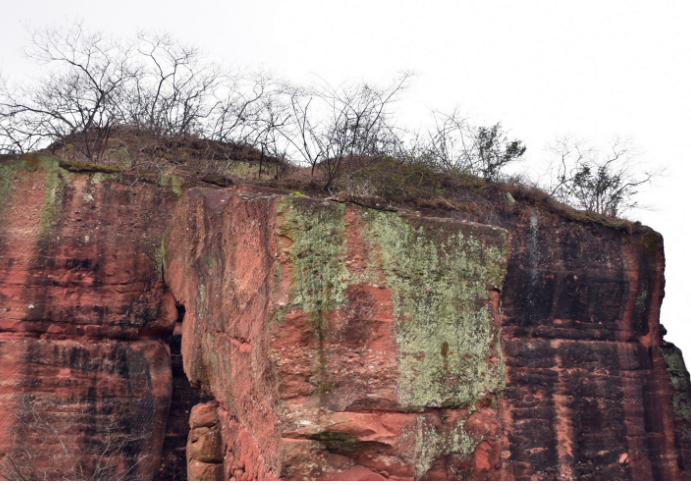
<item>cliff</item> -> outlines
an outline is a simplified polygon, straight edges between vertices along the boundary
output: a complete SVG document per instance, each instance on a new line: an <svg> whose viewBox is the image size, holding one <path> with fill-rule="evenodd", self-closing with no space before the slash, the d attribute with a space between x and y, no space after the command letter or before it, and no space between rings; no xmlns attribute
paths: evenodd
<svg viewBox="0 0 691 485"><path fill-rule="evenodd" d="M115 170L35 155L0 159L0 399L2 474L5 478L274 479L691 479L691 385L679 350L664 341L659 313L665 287L662 236L643 226L601 224L515 198L495 186L485 189L495 214L490 225L473 222L470 215L452 211L381 210L352 203L309 198L276 189L246 186L221 188L176 175Z"/></svg>

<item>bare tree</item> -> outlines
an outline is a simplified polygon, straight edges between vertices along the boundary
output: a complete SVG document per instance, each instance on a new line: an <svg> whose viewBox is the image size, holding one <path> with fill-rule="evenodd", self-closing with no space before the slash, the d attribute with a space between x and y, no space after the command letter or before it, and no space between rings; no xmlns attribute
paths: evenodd
<svg viewBox="0 0 691 485"><path fill-rule="evenodd" d="M248 83L243 83L241 79L234 78L231 86L227 86L224 94L218 104L217 110L214 116L214 123L210 131L212 138L224 142L241 142L248 143L257 137L257 131L263 131L263 124L271 124L269 113L264 113L264 105L268 98L274 94L275 88L271 79L264 72L260 72Z"/></svg>
<svg viewBox="0 0 691 485"><path fill-rule="evenodd" d="M562 138L551 149L555 155L555 159L550 166L549 173L552 178L550 189L551 195L566 203L572 204L586 211L612 216L619 216L627 210L639 207L635 197L641 187L652 182L656 177L662 175L662 170L639 170L638 155L628 140L613 142L606 150L587 145L583 142L573 141L567 138Z"/></svg>
<svg viewBox="0 0 691 485"><path fill-rule="evenodd" d="M227 87L213 117L213 125L209 131L210 137L223 143L233 143L257 148L261 151L258 176L261 177L266 160L285 157L285 143L280 134L290 121L290 113L287 105L281 101L282 87L267 73L260 71L248 79L235 77L231 86Z"/></svg>
<svg viewBox="0 0 691 485"><path fill-rule="evenodd" d="M122 126L133 127L150 146L137 147L144 153L155 153L156 146L166 140L194 135L225 141L236 135L243 136L253 119L245 116L263 95L263 79L256 82L257 89L251 94L241 94L235 77L219 64L207 61L203 52L195 46L183 44L166 34L139 32L135 41L129 42L118 41L99 32L89 32L78 22L71 25L30 31L31 45L24 54L39 65L49 67L51 72L34 82L12 85L0 78L0 149L6 152L23 152L51 145L55 150L70 142L79 154L92 161L101 161L114 128Z"/></svg>
<svg viewBox="0 0 691 485"><path fill-rule="evenodd" d="M26 55L40 65L50 67L51 71L36 82L11 87L6 83L0 84L0 125L13 146L24 151L35 148L39 141L52 142L71 138L80 142L74 145L87 159L95 161L100 159L113 126L120 121L112 107L117 105L127 81L137 76L131 61L132 54L130 49L102 33L88 31L78 22L66 28L49 28L30 32L32 44Z"/></svg>
<svg viewBox="0 0 691 485"><path fill-rule="evenodd" d="M131 160L150 169L161 169L161 161L183 163L193 158L196 169L224 172L237 155L259 149L259 178L267 162L286 157L311 168L313 178L318 167L325 191L335 191L338 180L364 182L363 173L389 157L411 165L410 175L424 181L438 171L471 173L493 181L504 166L522 157L526 149L520 140L510 141L499 123L490 127L472 126L455 110L449 114L434 112L434 127L412 141L404 142L404 132L394 124L394 106L410 80L410 74L402 74L385 87L360 82L333 87L325 83L308 87L290 86L262 73L252 76L241 75L209 60L197 46L181 43L168 35L141 31L132 42L120 42L100 33L89 32L78 22L68 27L33 30L29 58L52 69L51 74L31 84L10 86L0 78L0 151L16 153L49 146L55 151L70 145L89 161L101 161L109 149L109 140L115 131L123 137Z"/></svg>
<svg viewBox="0 0 691 485"><path fill-rule="evenodd" d="M431 111L434 124L428 131L426 139L418 133L415 138L414 147L424 147L424 151L435 160L436 164L446 171L466 171L470 170L467 154L468 150L467 133L470 129L466 118L462 116L457 106L448 114L438 111Z"/></svg>
<svg viewBox="0 0 691 485"><path fill-rule="evenodd" d="M500 123L488 127L470 125L457 108L448 114L438 111L433 111L434 126L430 129L427 146L429 151L435 158L438 164L447 171L457 171L469 173L479 176L491 181L496 179L502 168L513 162L518 160L524 155L526 148L521 140L509 140Z"/></svg>
<svg viewBox="0 0 691 485"><path fill-rule="evenodd" d="M330 190L341 174L345 161L372 161L394 152L399 141L391 121L392 113L391 109L399 93L405 88L410 75L404 74L387 87L381 88L364 83L336 88L326 85L315 87L309 89L293 87L286 90L288 99L287 105L291 121L290 125L279 130L282 135L305 162L312 166L312 176L317 166L322 167L326 175L325 190Z"/></svg>
<svg viewBox="0 0 691 485"><path fill-rule="evenodd" d="M128 88L127 117L127 123L156 135L166 137L206 132L205 125L220 102L212 98L226 76L218 64L206 61L202 51L196 46L183 44L167 34L159 34L140 31L137 37L137 58L140 74Z"/></svg>

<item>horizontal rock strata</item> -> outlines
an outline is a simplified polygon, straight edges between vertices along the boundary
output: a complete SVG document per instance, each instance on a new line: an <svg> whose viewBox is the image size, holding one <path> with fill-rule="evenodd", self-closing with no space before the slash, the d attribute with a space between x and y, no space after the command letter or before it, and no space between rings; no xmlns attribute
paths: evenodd
<svg viewBox="0 0 691 485"><path fill-rule="evenodd" d="M41 155L0 159L0 472L8 479L440 479L691 479L691 384L679 350L665 342L659 316L664 290L664 256L661 236L646 227L600 223L541 207L491 187L482 195L492 202L491 225L475 224L469 214L379 210L349 203L313 199L272 189L238 186L219 188L174 175L102 169Z"/></svg>

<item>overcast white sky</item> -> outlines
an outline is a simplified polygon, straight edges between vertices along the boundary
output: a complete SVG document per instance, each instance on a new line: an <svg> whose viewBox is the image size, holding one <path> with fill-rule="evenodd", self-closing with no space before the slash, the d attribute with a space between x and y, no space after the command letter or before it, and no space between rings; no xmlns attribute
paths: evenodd
<svg viewBox="0 0 691 485"><path fill-rule="evenodd" d="M602 142L615 136L632 137L648 164L667 167L668 176L642 194L641 201L656 208L654 212L635 212L629 216L663 233L667 255L666 294L661 320L669 331L668 339L684 350L684 355L691 361L691 320L685 310L687 276L691 269L688 246L691 236L687 204L691 205L691 171L687 145L691 132L691 1L536 1L373 1L260 1L139 1L98 2L82 0L0 0L0 71L16 78L27 68L18 51L27 43L23 23L35 26L81 18L90 27L128 36L138 28L171 32L182 40L197 43L213 56L250 69L262 66L295 81L309 81L318 76L335 85L345 80L387 80L406 69L418 73L406 96L409 121L430 108L461 107L479 123L500 122L528 146L527 163L534 167L546 160L545 146L564 134Z"/></svg>

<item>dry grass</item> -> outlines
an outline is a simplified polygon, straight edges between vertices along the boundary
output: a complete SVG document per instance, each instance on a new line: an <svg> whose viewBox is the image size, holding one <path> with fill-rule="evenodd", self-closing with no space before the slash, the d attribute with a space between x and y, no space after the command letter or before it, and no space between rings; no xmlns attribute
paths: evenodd
<svg viewBox="0 0 691 485"><path fill-rule="evenodd" d="M502 225L498 208L506 204L508 193L518 203L539 207L576 222L601 224L619 229L630 230L638 225L625 220L576 209L560 202L538 187L520 179L508 179L492 183L466 173L442 169L426 160L416 159L403 160L385 156L377 158L355 157L343 160L339 169L339 174L328 193L323 190L329 175L322 164L314 168L297 166L279 158L263 156L256 148L242 144L222 143L191 136L164 139L129 127L117 127L113 131L104 150L100 165L153 172L175 173L217 186L227 186L233 183L255 185L300 192L317 197L328 197L383 209L395 207L438 212L451 212L474 221ZM76 140L67 139L52 145L46 150L66 160L82 161L75 146Z"/></svg>

